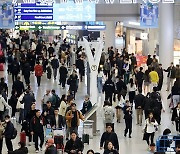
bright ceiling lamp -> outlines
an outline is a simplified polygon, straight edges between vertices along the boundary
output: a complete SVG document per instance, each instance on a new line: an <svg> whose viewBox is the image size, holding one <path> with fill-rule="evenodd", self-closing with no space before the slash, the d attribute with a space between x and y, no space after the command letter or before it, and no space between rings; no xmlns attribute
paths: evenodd
<svg viewBox="0 0 180 154"><path fill-rule="evenodd" d="M131 25L140 26L140 23L138 22L133 21L129 21L130 26Z"/></svg>

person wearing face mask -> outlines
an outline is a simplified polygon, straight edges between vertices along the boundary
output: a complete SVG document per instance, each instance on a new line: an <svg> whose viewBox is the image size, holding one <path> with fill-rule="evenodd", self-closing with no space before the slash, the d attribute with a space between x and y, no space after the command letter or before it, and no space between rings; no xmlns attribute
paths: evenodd
<svg viewBox="0 0 180 154"><path fill-rule="evenodd" d="M85 99L83 103L83 109L82 107L81 111L84 116L90 109L91 111L92 105L92 104L90 100L88 94L87 96L86 94Z"/></svg>
<svg viewBox="0 0 180 154"><path fill-rule="evenodd" d="M29 148L25 147L25 144L21 142L19 142L18 145L19 148L14 151L7 152L9 153L7 154L28 154L28 149Z"/></svg>
<svg viewBox="0 0 180 154"><path fill-rule="evenodd" d="M174 120L176 125L176 130L179 135L180 131L180 103L179 101L176 107L177 108L174 108L172 115L172 116L171 120L173 125L174 125Z"/></svg>

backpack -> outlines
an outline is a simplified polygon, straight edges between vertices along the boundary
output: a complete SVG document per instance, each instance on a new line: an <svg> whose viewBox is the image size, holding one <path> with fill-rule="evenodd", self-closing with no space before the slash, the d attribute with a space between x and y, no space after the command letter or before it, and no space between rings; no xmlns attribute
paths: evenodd
<svg viewBox="0 0 180 154"><path fill-rule="evenodd" d="M112 107L108 107L104 109L106 110L104 112L105 120L107 123L112 123L113 119L113 114L111 108Z"/></svg>
<svg viewBox="0 0 180 154"><path fill-rule="evenodd" d="M15 128L13 128L12 136L11 139L15 139L17 135L17 129Z"/></svg>

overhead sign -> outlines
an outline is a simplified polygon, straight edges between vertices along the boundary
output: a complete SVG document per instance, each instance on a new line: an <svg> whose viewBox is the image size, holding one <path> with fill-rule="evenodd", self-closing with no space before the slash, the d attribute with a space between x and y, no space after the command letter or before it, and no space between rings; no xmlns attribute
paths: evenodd
<svg viewBox="0 0 180 154"><path fill-rule="evenodd" d="M57 21L89 21L95 21L96 14L95 9L95 3L87 1L85 1L82 3L74 3L74 1L68 1L67 3L55 4L54 5L54 20Z"/></svg>
<svg viewBox="0 0 180 154"><path fill-rule="evenodd" d="M80 21L78 22L87 21L95 21L96 14L95 11L95 3L93 2L85 1L82 3L76 3L73 1L69 1L66 3L62 3L56 4L50 3L29 3L25 4L17 3L16 2L14 11L15 13L15 20L18 21Z"/></svg>
<svg viewBox="0 0 180 154"><path fill-rule="evenodd" d="M14 11L13 4L10 2L4 2L0 1L0 28L3 29L7 29L14 28L15 26L14 15Z"/></svg>
<svg viewBox="0 0 180 154"><path fill-rule="evenodd" d="M96 30L102 31L100 30L105 30L106 26L105 25L103 26L87 26L71 25L49 25L51 26L45 25L16 25L15 28L15 30L91 30L91 31L95 30L98 31Z"/></svg>
<svg viewBox="0 0 180 154"><path fill-rule="evenodd" d="M150 28L158 28L158 6L150 3L146 3L148 4L142 4L140 8L140 25L141 27Z"/></svg>

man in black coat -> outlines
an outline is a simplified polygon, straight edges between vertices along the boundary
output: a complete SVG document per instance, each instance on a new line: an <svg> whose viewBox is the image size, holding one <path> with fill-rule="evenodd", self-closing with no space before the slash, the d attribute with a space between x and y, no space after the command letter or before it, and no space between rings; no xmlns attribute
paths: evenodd
<svg viewBox="0 0 180 154"><path fill-rule="evenodd" d="M57 114L59 113L59 110L58 109L54 109L54 115L52 117L51 124L52 128L57 129L62 129L64 127L65 123L63 119L62 115Z"/></svg>
<svg viewBox="0 0 180 154"><path fill-rule="evenodd" d="M106 132L103 133L101 137L100 144L100 148L102 149L104 145L104 148L105 150L109 148L107 146L108 141L112 142L113 145L115 150L119 151L119 145L118 138L116 133L112 131L112 126L111 125L107 125L106 128Z"/></svg>
<svg viewBox="0 0 180 154"><path fill-rule="evenodd" d="M109 100L111 103L112 105L112 96L115 91L115 87L114 83L111 78L111 76L109 76L109 77L103 86L103 94L105 91L105 100Z"/></svg>
<svg viewBox="0 0 180 154"><path fill-rule="evenodd" d="M45 117L41 116L41 114L40 110L36 110L36 115L31 119L30 128L31 135L33 135L35 143L36 154L37 153L39 152L38 142L38 138L39 136L41 143L40 141L40 146L41 150L44 142L44 132L43 125L44 127L46 123L44 118Z"/></svg>
<svg viewBox="0 0 180 154"><path fill-rule="evenodd" d="M159 67L157 68L156 69L157 72L159 77L158 87L158 91L161 91L163 83L163 77L164 79L163 74L162 64L159 64Z"/></svg>
<svg viewBox="0 0 180 154"><path fill-rule="evenodd" d="M13 123L10 121L10 116L8 115L5 116L5 121L7 125L6 125L4 134L5 138L5 140L8 151L13 151L13 147L12 143L11 139L12 141L12 138L14 127Z"/></svg>
<svg viewBox="0 0 180 154"><path fill-rule="evenodd" d="M141 127L142 123L142 118L143 114L144 102L145 97L142 93L142 91L143 90L139 89L139 94L135 96L134 100L136 112L137 118L137 126L139 124Z"/></svg>
<svg viewBox="0 0 180 154"><path fill-rule="evenodd" d="M54 57L51 61L52 68L53 70L54 80L56 80L57 72L58 67L59 69L59 62L55 55L54 56Z"/></svg>
<svg viewBox="0 0 180 154"><path fill-rule="evenodd" d="M17 77L20 71L20 66L17 60L17 58L14 58L14 60L11 65L12 70L11 68L12 78L12 80L13 82L17 80Z"/></svg>
<svg viewBox="0 0 180 154"><path fill-rule="evenodd" d="M137 83L138 87L138 89L142 91L142 86L143 82L144 78L143 80L144 74L142 71L143 71L143 67L140 67L140 72L139 70L136 76Z"/></svg>
<svg viewBox="0 0 180 154"><path fill-rule="evenodd" d="M84 146L82 141L78 138L76 133L74 132L72 132L71 135L71 139L68 141L67 142L65 148L65 152L69 154L77 154L75 153L81 154L83 152Z"/></svg>
<svg viewBox="0 0 180 154"><path fill-rule="evenodd" d="M52 105L50 101L47 101L46 106L43 110L43 113L42 114L46 120L47 125L48 124L51 124L52 122L52 118L54 115L54 107L53 109Z"/></svg>
<svg viewBox="0 0 180 154"><path fill-rule="evenodd" d="M18 76L17 79L13 84L12 89L16 91L17 93L17 97L19 97L24 91L25 90L24 85L22 81L20 81L20 76Z"/></svg>
<svg viewBox="0 0 180 154"><path fill-rule="evenodd" d="M31 69L30 65L26 59L24 66L23 64L22 73L24 76L25 81L26 85L29 85L30 83L30 73Z"/></svg>
<svg viewBox="0 0 180 154"><path fill-rule="evenodd" d="M63 84L62 85L63 89L65 88L66 79L68 74L68 71L63 62L62 65L59 69L60 78L59 81L59 85Z"/></svg>
<svg viewBox="0 0 180 154"><path fill-rule="evenodd" d="M80 78L81 83L83 80L83 78L85 70L84 61L83 57L81 57L77 60L76 65L79 70Z"/></svg>

